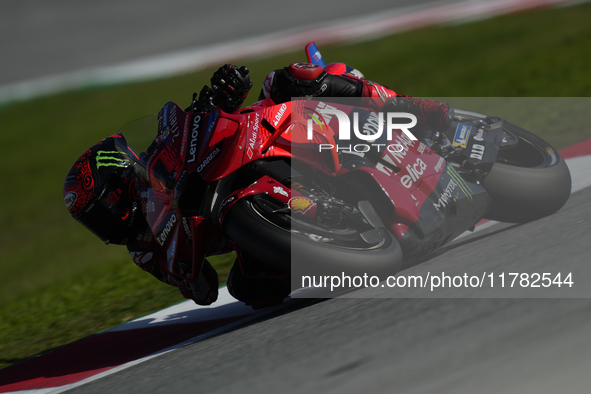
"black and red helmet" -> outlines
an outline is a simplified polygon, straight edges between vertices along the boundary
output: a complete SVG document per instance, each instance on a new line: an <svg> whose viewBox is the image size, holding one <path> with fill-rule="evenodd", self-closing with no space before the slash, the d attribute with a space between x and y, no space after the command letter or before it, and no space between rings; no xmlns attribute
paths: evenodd
<svg viewBox="0 0 591 394"><path fill-rule="evenodd" d="M142 216L139 195L135 182L136 176L132 158L133 152L126 147L124 137L120 134L116 134L103 140L89 149L76 160L67 175L64 183L63 194L65 204L71 215L106 243L119 244L126 244L131 240L135 240L140 232L145 228L145 221Z"/></svg>

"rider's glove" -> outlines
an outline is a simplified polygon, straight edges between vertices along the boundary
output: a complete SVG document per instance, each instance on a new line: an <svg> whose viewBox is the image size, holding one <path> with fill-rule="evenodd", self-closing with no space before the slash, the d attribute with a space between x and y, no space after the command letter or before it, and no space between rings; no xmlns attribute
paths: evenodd
<svg viewBox="0 0 591 394"><path fill-rule="evenodd" d="M192 103L185 111L195 112L208 113L216 106L220 107L224 112L233 113L239 108L246 98L253 84L251 77L248 75L249 71L247 67L243 66L239 68L233 65L227 64L218 69L210 79L212 87L204 86L201 91L198 98L196 93L194 93Z"/></svg>
<svg viewBox="0 0 591 394"><path fill-rule="evenodd" d="M178 286L183 296L191 299L196 303L200 305L209 305L216 301L218 296L218 275L214 268L206 261L204 261L201 271L197 279L192 283L185 281L180 282Z"/></svg>
<svg viewBox="0 0 591 394"><path fill-rule="evenodd" d="M237 110L244 101L253 85L253 81L249 75L249 71L247 67L243 66L239 68L230 64L225 64L216 71L210 80L214 98L213 102L226 112L231 113Z"/></svg>

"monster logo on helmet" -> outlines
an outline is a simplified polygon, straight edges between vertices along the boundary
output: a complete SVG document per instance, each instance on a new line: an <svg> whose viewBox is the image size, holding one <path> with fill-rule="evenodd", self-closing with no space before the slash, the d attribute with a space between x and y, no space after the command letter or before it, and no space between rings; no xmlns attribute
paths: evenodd
<svg viewBox="0 0 591 394"><path fill-rule="evenodd" d="M96 168L113 166L115 167L119 167L126 168L130 163L126 160L121 158L121 155L119 151L98 151L95 158L96 162Z"/></svg>
<svg viewBox="0 0 591 394"><path fill-rule="evenodd" d="M136 174L130 156L135 154L127 148L125 140L122 135L118 134L107 138L87 150L73 165L66 178L63 191L64 203L74 218L79 221L100 238L107 243L124 244L136 237L144 224L141 220L135 220L142 215L135 215L139 205L138 198L134 193Z"/></svg>

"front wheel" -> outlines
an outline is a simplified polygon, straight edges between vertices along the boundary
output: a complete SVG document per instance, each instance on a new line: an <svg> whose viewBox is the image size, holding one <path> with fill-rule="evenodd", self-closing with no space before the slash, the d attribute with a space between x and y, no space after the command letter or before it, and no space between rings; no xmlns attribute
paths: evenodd
<svg viewBox="0 0 591 394"><path fill-rule="evenodd" d="M267 209L268 201L262 204L254 199L242 199L231 208L224 219L223 228L224 232L240 249L262 261L286 273L312 275L368 275L383 278L387 275L394 275L400 268L402 261L402 251L396 239L383 228L375 228L366 223L367 228L357 228L347 225L332 229L320 227L301 220L284 211L279 213L277 209Z"/></svg>
<svg viewBox="0 0 591 394"><path fill-rule="evenodd" d="M556 212L565 204L569 197L571 189L571 179L569 170L563 158L547 142L518 126L506 122L503 127L509 136L517 139L517 144L509 148L500 150L496 162L483 182L484 187L491 197L492 206L485 218L493 220L522 223L538 219Z"/></svg>

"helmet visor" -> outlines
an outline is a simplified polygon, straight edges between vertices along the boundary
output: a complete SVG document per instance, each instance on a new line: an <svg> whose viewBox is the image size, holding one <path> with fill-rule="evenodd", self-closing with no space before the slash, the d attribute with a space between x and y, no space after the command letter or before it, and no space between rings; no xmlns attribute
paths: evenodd
<svg viewBox="0 0 591 394"><path fill-rule="evenodd" d="M138 204L130 198L126 190L128 186L121 184L121 187L114 187L113 182L108 182L112 187L106 187L101 197L95 200L93 204L75 218L101 239L107 243L120 244L126 244L130 238L136 237L138 228L133 225ZM116 174L112 174L111 180L117 178Z"/></svg>
<svg viewBox="0 0 591 394"><path fill-rule="evenodd" d="M121 221L103 202L97 201L91 208L79 215L76 219L106 243L121 244L126 244L129 237L129 230L127 226L123 226Z"/></svg>

